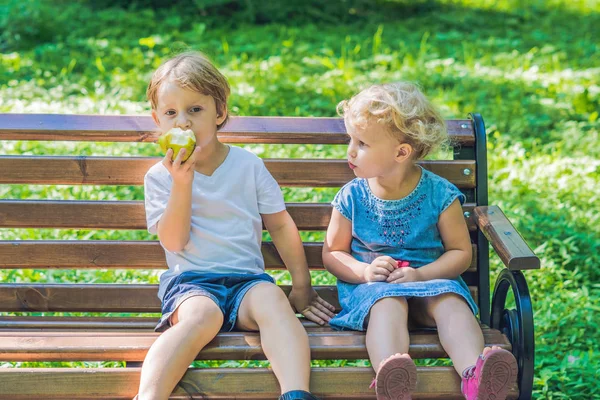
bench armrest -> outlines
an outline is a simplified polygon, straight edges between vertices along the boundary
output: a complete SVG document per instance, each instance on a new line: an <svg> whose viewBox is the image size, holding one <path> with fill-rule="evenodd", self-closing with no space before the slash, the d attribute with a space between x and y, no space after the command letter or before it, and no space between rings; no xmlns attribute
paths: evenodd
<svg viewBox="0 0 600 400"><path fill-rule="evenodd" d="M488 240L505 265L510 270L540 269L540 261L502 211L496 206L480 206L474 208L475 218L475 223Z"/></svg>

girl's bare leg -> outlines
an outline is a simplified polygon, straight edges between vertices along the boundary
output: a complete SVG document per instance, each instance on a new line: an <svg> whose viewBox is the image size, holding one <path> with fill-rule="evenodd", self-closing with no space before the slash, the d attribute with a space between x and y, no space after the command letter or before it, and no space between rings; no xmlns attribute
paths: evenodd
<svg viewBox="0 0 600 400"><path fill-rule="evenodd" d="M455 368L459 375L467 368L475 364L479 355L482 354L484 347L484 338L479 324L465 300L459 295L451 293L446 293L435 297L423 298L427 314L434 320L437 327L441 344L452 360Z"/></svg>
<svg viewBox="0 0 600 400"><path fill-rule="evenodd" d="M406 299L401 297L387 297L376 302L371 309L366 336L366 345L373 368L377 372L382 361L392 355L399 353L401 354L408 353L410 340L407 326L408 314L408 305Z"/></svg>

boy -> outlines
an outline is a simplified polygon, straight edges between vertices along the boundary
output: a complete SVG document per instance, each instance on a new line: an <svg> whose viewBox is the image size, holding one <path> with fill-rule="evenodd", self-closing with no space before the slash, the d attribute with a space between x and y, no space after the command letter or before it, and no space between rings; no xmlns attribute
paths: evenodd
<svg viewBox="0 0 600 400"><path fill-rule="evenodd" d="M302 244L296 226L286 210L280 189L260 158L246 150L218 142L217 131L228 121L227 102L230 91L226 78L201 53L183 53L167 61L154 72L146 93L152 106L152 116L160 131L165 132L172 128L191 129L196 137L196 147L189 159L182 163L186 150L182 149L174 159L170 148L164 159L149 170L145 178L145 200L148 230L157 234L165 251L169 270L161 275L159 291L163 315L155 330L164 332L150 348L143 365L138 398L142 400L167 398L199 351L221 330L228 331L234 329L260 331L261 345L281 386L281 400L316 399L309 391L310 351L306 332L291 307L317 323L324 324L333 316L333 307L318 296L312 287ZM293 285L288 301L283 292L265 272L260 248L263 221L292 277Z"/></svg>

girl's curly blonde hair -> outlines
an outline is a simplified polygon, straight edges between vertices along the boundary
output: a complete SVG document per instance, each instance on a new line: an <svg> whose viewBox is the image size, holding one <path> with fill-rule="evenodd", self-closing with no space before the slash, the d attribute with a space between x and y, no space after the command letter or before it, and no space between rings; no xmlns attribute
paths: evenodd
<svg viewBox="0 0 600 400"><path fill-rule="evenodd" d="M341 101L337 107L338 114L344 118L347 125L364 129L369 122L374 121L384 126L393 137L412 146L415 152L415 159L421 159L441 147L446 147L449 143L445 122L438 110L434 107L420 90L417 85L409 82L396 82L384 84L373 85L363 90L348 100Z"/></svg>

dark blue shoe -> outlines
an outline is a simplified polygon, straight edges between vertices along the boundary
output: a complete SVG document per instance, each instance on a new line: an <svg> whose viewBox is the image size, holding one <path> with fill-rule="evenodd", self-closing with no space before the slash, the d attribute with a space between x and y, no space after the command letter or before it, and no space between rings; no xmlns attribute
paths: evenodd
<svg viewBox="0 0 600 400"><path fill-rule="evenodd" d="M317 398L310 393L302 390L295 390L284 393L280 396L278 400L318 400L318 398Z"/></svg>

